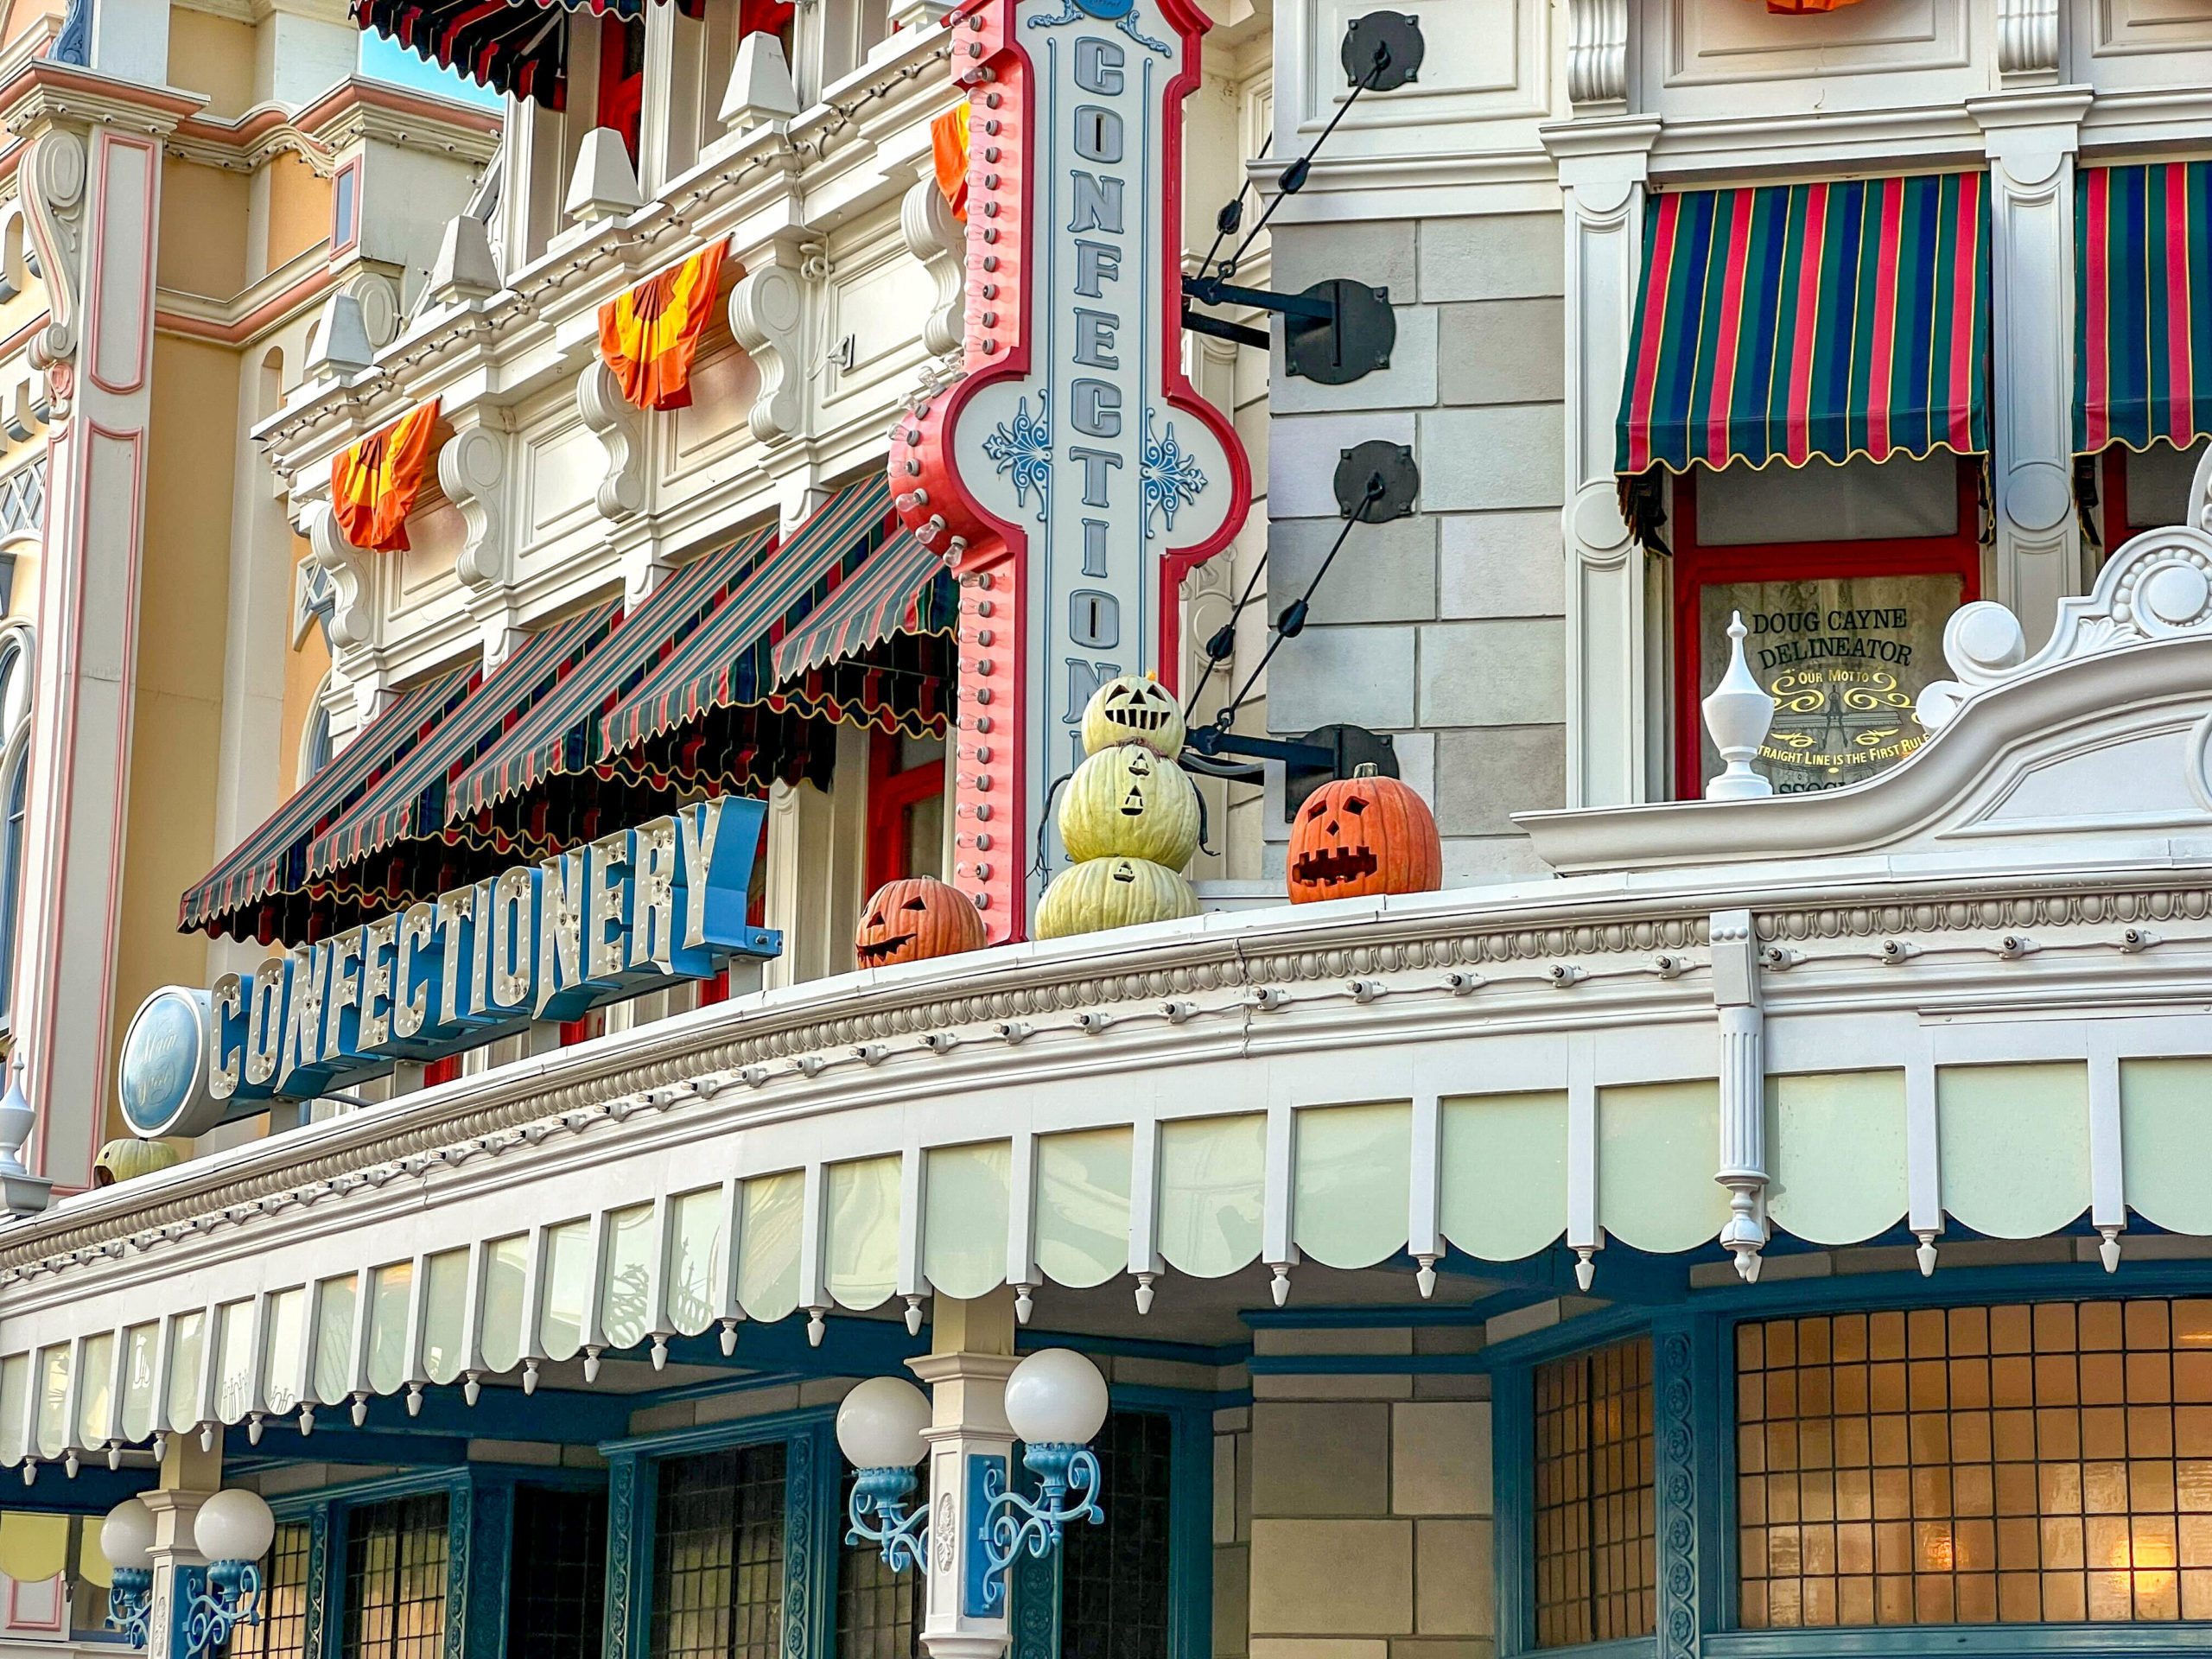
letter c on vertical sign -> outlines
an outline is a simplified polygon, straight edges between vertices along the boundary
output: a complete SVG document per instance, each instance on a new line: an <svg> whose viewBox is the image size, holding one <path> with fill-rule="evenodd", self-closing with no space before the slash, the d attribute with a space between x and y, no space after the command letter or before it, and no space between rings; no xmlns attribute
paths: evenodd
<svg viewBox="0 0 2212 1659"><path fill-rule="evenodd" d="M1122 90L1124 82L1122 68L1126 58L1123 50L1116 42L1092 36L1079 37L1075 43L1073 76L1076 85L1084 91L1106 97L1118 96Z"/></svg>

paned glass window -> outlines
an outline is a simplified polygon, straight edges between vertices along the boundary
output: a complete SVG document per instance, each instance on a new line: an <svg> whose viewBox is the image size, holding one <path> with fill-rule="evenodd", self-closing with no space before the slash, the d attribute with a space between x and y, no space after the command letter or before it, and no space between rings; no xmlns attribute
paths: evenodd
<svg viewBox="0 0 2212 1659"><path fill-rule="evenodd" d="M1172 1423L1164 1414L1114 1411L1091 1445L1101 1466L1104 1522L1074 1525L1063 1535L1060 1659L1167 1659L1170 1628L1170 1516Z"/></svg>
<svg viewBox="0 0 2212 1659"><path fill-rule="evenodd" d="M839 1566L836 1637L836 1659L920 1659L919 1635L923 1610L923 1575L912 1567L895 1573L885 1565L879 1543L842 1544ZM927 1460L916 1471L920 1483L908 1501L911 1509L927 1509ZM841 1490L841 1516L848 1513L855 1475L849 1470Z"/></svg>
<svg viewBox="0 0 2212 1659"><path fill-rule="evenodd" d="M343 1652L346 1659L439 1659L442 1651L448 1591L448 1497L437 1491L353 1508L346 1516L346 1552Z"/></svg>
<svg viewBox="0 0 2212 1659"><path fill-rule="evenodd" d="M1750 1627L2212 1618L2212 1300L2147 1300L1842 1314L1744 1324L1737 1332L1741 1622Z"/></svg>
<svg viewBox="0 0 2212 1659"><path fill-rule="evenodd" d="M1535 1372L1536 1599L1537 1644L1553 1648L1650 1635L1656 1625L1656 1542L1653 1435L1652 1344L1646 1338L1541 1365Z"/></svg>
<svg viewBox="0 0 2212 1659"><path fill-rule="evenodd" d="M511 1580L508 1653L522 1659L597 1659L601 1650L607 1503L604 1494L523 1485L516 1488Z"/></svg>
<svg viewBox="0 0 2212 1659"><path fill-rule="evenodd" d="M785 1446L777 1441L663 1461L659 1465L651 1643L652 1659L778 1659L785 1589Z"/></svg>
<svg viewBox="0 0 2212 1659"><path fill-rule="evenodd" d="M306 1612L310 1527L304 1522L285 1522L276 1526L270 1551L259 1566L264 1588L259 1622L235 1627L221 1651L231 1659L305 1659Z"/></svg>

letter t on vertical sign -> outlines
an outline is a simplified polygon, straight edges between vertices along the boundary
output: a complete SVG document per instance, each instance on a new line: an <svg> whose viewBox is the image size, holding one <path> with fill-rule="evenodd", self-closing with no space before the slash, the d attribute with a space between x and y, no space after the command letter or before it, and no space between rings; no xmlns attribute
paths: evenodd
<svg viewBox="0 0 2212 1659"><path fill-rule="evenodd" d="M960 579L954 882L978 904L993 942L1022 938L1045 879L1067 861L1045 813L1053 784L1071 770L1084 699L1102 678L1142 671L1177 683L1179 586L1242 528L1250 501L1250 467L1228 419L1198 398L1181 369L1182 101L1198 83L1205 17L1191 0L969 0L945 18L954 76L969 100L968 300L962 378L915 403L894 428L888 471L897 511L918 538L946 558ZM1031 872L1040 824L1046 830L1045 871Z"/></svg>

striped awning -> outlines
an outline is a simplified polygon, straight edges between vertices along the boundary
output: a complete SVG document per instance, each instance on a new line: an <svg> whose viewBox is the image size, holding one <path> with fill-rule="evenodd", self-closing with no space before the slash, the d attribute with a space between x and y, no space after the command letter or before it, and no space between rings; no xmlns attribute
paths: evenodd
<svg viewBox="0 0 2212 1659"><path fill-rule="evenodd" d="M537 705L565 683L612 628L620 607L611 603L586 611L533 633L411 753L308 850L308 878L324 878L403 841L437 835L444 828L446 799L451 783L504 739Z"/></svg>
<svg viewBox="0 0 2212 1659"><path fill-rule="evenodd" d="M1617 473L1730 465L1924 455L1939 448L1970 454L1988 449L1989 226L1984 175L1967 173L1658 194L1648 207L1643 270L1617 429Z"/></svg>
<svg viewBox="0 0 2212 1659"><path fill-rule="evenodd" d="M774 548L774 534L764 531L702 556L672 573L568 677L452 782L445 792L444 821L449 824L477 815L554 775L580 772L597 756L597 727L601 714L666 655L677 654L734 588L741 585Z"/></svg>
<svg viewBox="0 0 2212 1659"><path fill-rule="evenodd" d="M253 932L238 917L238 912L276 895L299 892L306 887L308 848L438 728L442 721L466 701L480 671L466 669L441 676L404 694L378 715L353 741L181 899L179 931Z"/></svg>
<svg viewBox="0 0 2212 1659"><path fill-rule="evenodd" d="M763 561L679 653L671 656L620 701L601 721L601 753L626 751L709 711L772 702L780 679L773 660L774 647L836 589L853 579L886 543L891 508L887 478L873 470L817 511L772 558Z"/></svg>
<svg viewBox="0 0 2212 1659"><path fill-rule="evenodd" d="M790 680L820 664L855 655L899 633L950 633L956 629L958 601L956 586L942 559L900 527L853 579L842 583L774 649L774 666L779 679Z"/></svg>
<svg viewBox="0 0 2212 1659"><path fill-rule="evenodd" d="M2212 276L2212 163L2196 162L2084 168L2076 175L2076 334L2074 446L2076 454L2093 454L2115 443L2140 451L2160 438L2185 449L2212 429L2212 296L2197 304L2193 285Z"/></svg>

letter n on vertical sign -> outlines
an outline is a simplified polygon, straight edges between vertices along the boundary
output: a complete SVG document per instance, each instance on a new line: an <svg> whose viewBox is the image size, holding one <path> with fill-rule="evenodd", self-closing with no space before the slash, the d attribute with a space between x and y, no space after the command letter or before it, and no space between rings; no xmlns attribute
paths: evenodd
<svg viewBox="0 0 2212 1659"><path fill-rule="evenodd" d="M970 103L966 338L960 380L916 402L894 429L889 467L895 506L916 537L946 557L962 581L953 880L978 904L993 941L1021 938L1045 880L1066 861L1046 816L1052 788L1078 760L1081 706L1101 679L1142 671L1177 683L1179 588L1187 572L1229 543L1251 504L1249 464L1227 418L1198 397L1181 369L1182 102L1198 80L1204 16L1190 0L971 0L945 18L954 76ZM1039 825L1046 827L1045 869L1032 871Z"/></svg>

